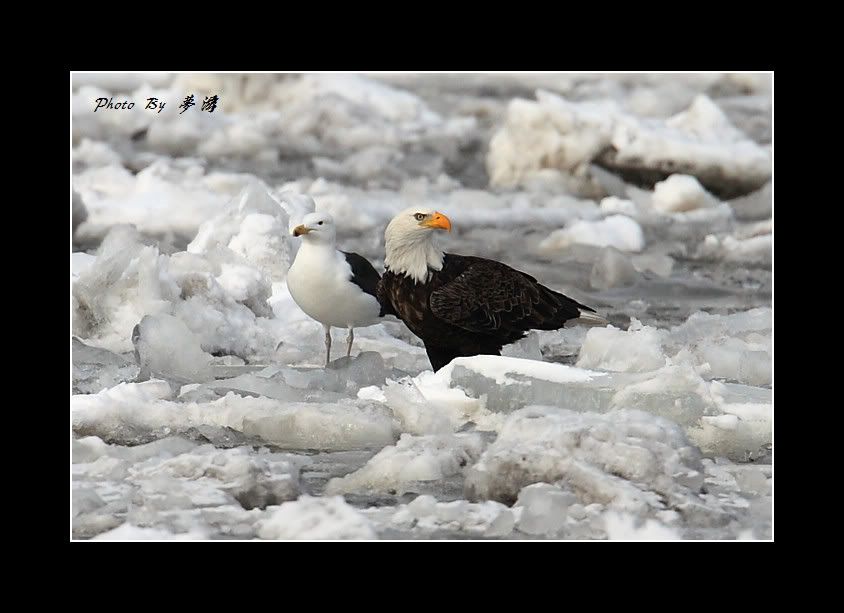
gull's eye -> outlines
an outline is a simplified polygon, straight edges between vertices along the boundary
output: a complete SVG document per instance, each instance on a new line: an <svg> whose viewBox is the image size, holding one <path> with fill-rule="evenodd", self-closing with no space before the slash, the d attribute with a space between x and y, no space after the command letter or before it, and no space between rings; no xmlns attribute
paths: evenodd
<svg viewBox="0 0 844 613"><path fill-rule="evenodd" d="M320 226L324 224L323 223L325 222L322 221L318 222L318 226L319 224Z"/></svg>
<svg viewBox="0 0 844 613"><path fill-rule="evenodd" d="M414 216L417 221L422 221L424 218L425 220L426 215L421 213L416 213Z"/></svg>

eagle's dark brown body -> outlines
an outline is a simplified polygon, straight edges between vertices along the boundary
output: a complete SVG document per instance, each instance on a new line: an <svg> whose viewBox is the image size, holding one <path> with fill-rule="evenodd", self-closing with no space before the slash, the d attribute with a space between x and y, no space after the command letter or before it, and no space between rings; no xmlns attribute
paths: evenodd
<svg viewBox="0 0 844 613"><path fill-rule="evenodd" d="M395 314L423 341L433 369L438 370L456 357L484 354L499 355L502 347L520 339L531 329L550 330L561 328L568 320L578 318L582 311L594 312L594 310L540 284L532 277L499 262L477 257L445 254L441 271L430 271L428 281L420 283L402 273L398 274L387 269L377 285L377 296L384 312Z"/></svg>

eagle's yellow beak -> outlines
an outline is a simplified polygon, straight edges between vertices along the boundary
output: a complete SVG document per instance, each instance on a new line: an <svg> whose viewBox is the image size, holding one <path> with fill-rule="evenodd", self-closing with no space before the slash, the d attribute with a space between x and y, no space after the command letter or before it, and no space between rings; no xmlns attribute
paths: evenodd
<svg viewBox="0 0 844 613"><path fill-rule="evenodd" d="M297 237L302 235L307 234L311 231L307 228L302 224L303 225L296 226L293 231L293 236Z"/></svg>
<svg viewBox="0 0 844 613"><path fill-rule="evenodd" d="M429 228L436 229L442 229L451 232L451 223L448 217L438 212L435 212L430 220L423 222L422 226L423 225Z"/></svg>

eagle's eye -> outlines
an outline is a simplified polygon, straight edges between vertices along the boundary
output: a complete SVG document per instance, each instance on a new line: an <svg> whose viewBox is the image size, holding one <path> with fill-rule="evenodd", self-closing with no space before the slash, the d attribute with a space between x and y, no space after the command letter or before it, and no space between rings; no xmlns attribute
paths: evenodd
<svg viewBox="0 0 844 613"><path fill-rule="evenodd" d="M426 215L422 213L416 213L414 216L417 221L421 221L425 219Z"/></svg>

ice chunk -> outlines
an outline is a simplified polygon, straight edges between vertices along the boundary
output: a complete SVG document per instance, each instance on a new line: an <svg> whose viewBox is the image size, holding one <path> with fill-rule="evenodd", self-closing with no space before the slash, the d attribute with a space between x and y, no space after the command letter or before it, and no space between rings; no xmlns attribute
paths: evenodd
<svg viewBox="0 0 844 613"><path fill-rule="evenodd" d="M656 183L652 200L653 208L663 213L682 212L715 206L719 203L703 188L695 177L676 174L661 182Z"/></svg>
<svg viewBox="0 0 844 613"><path fill-rule="evenodd" d="M629 331L620 330L612 326L604 328L593 328L588 331L584 340L577 363L578 367L590 369L601 369L619 372L645 372L655 370L665 365L665 356L662 350L662 339L666 334L653 327L636 325L635 317Z"/></svg>
<svg viewBox="0 0 844 613"><path fill-rule="evenodd" d="M591 411L602 413L616 409L630 408L645 411L671 420L685 427L688 434L708 452L741 459L741 449L750 454L771 442L771 390L740 385L705 381L696 370L691 359L682 355L676 358L666 358L666 365L654 371L639 373L612 373L593 371L556 364L492 356L477 356L470 358L459 358L438 372L432 383L454 387L470 398L478 398L491 414L484 412L476 413L473 420L498 430L497 414L507 414L532 404L546 404L578 412ZM736 430L712 432L714 425L701 418L725 415L738 415L740 425Z"/></svg>
<svg viewBox="0 0 844 613"><path fill-rule="evenodd" d="M707 379L720 378L755 385L767 385L771 383L772 364L771 357L771 310L764 308L723 316L696 312L683 324L668 331L643 326L633 317L629 330L625 331L610 327L589 329L582 344L578 366L624 372L642 372L654 370L663 366L667 357L673 358L676 363L688 363Z"/></svg>
<svg viewBox="0 0 844 613"><path fill-rule="evenodd" d="M425 371L415 378L405 378L397 382L389 379L383 389L386 403L399 421L402 431L414 434L446 433L455 431L481 408L481 403L477 399L469 397L459 389L450 389L448 382L449 373Z"/></svg>
<svg viewBox="0 0 844 613"><path fill-rule="evenodd" d="M138 375L140 370L138 366L127 358L104 349L89 346L76 338L72 338L73 385L73 393L95 393L114 386L120 383L134 380Z"/></svg>
<svg viewBox="0 0 844 613"><path fill-rule="evenodd" d="M623 286L635 285L640 277L635 267L630 259L613 247L603 249L602 254L592 267L590 278L590 284L593 288L602 289Z"/></svg>
<svg viewBox="0 0 844 613"><path fill-rule="evenodd" d="M142 377L166 378L180 384L209 381L213 379L210 363L212 357L201 349L199 340L181 320L166 314L144 317L133 332L133 339L139 359Z"/></svg>
<svg viewBox="0 0 844 613"><path fill-rule="evenodd" d="M123 351L131 350L131 330L145 314L164 311L168 308L170 300L178 296L179 290L162 269L157 248L144 246L137 231L129 226L117 226L108 233L99 249L96 261L79 275L72 288L74 302L73 323L74 334L84 339L96 337L100 345L112 350Z"/></svg>
<svg viewBox="0 0 844 613"><path fill-rule="evenodd" d="M264 184L256 180L245 187L238 196L223 212L202 224L195 238L188 246L189 253L205 253L217 244L226 246L267 275L274 281L283 281L295 255L296 247L288 230L289 218L287 210L272 197Z"/></svg>
<svg viewBox="0 0 844 613"><path fill-rule="evenodd" d="M395 440L392 417L384 407L375 405L358 406L350 401L342 401L335 404L297 403L287 405L268 416L243 417L243 432L248 435L257 436L280 447L291 449L313 449L334 450L367 448L392 444Z"/></svg>
<svg viewBox="0 0 844 613"><path fill-rule="evenodd" d="M244 509L261 508L297 498L299 494L299 471L303 461L293 456L281 454L255 454L249 446L219 451L209 444L164 461L150 460L130 470L130 480L137 483L155 482L158 487L166 478L208 486L232 496Z"/></svg>
<svg viewBox="0 0 844 613"><path fill-rule="evenodd" d="M540 345L540 336L538 331L532 330L525 337L509 345L505 345L502 349L501 355L509 357L537 360L542 360L542 353Z"/></svg>
<svg viewBox="0 0 844 613"><path fill-rule="evenodd" d="M141 527L132 525L128 523L124 523L118 527L98 535L92 540L112 540L123 541L146 540L203 540L208 539L208 535L203 531L199 530L187 532L177 533L172 532L166 529Z"/></svg>
<svg viewBox="0 0 844 613"><path fill-rule="evenodd" d="M544 358L554 361L559 361L562 359L571 359L571 363L575 362L578 353L587 333L590 328L583 326L575 326L553 331L537 331L540 347Z"/></svg>
<svg viewBox="0 0 844 613"><path fill-rule="evenodd" d="M439 502L431 495L421 495L408 504L399 506L388 520L391 527L423 534L429 534L446 531L467 533L474 536L489 537L505 537L512 532L515 521L514 513L502 504L492 501L487 501L480 503L470 503L464 500L448 502Z"/></svg>
<svg viewBox="0 0 844 613"><path fill-rule="evenodd" d="M568 515L568 508L578 502L577 497L571 492L556 486L545 483L536 483L525 487L520 491L514 508L522 508L517 524L518 529L522 532L534 535L546 535L558 533L565 526Z"/></svg>
<svg viewBox="0 0 844 613"><path fill-rule="evenodd" d="M500 432L498 439L485 450L480 459L466 474L466 494L471 500L488 499L514 503L521 489L527 485L539 482L551 483L558 482L572 490L583 504L600 503L614 509L632 512L642 516L664 510L666 501L680 509L704 504L697 494L704 480L699 451L689 443L681 428L669 421L640 411L622 410L606 414L578 413L550 407L529 407L512 414ZM723 518L723 510L711 507L711 517Z"/></svg>
<svg viewBox="0 0 844 613"><path fill-rule="evenodd" d="M82 197L88 210L87 226L92 224L106 227L118 224L131 224L146 233L163 235L174 232L187 241L194 235L202 222L217 215L224 207L227 201L246 183L246 177L227 173L207 173L197 160L177 161L167 157L154 156L153 161L134 174L120 164L112 163L108 166L90 167L74 176L74 187ZM159 121L152 121L152 113L129 112L113 114L132 132L145 129L145 124L133 129L125 119L130 116L151 124L150 132L174 130L192 120L189 113L182 115L175 114L167 127L159 125L166 113L158 116ZM212 124L216 118L196 113ZM88 107L84 112L88 116L93 115ZM94 117L104 116L99 111ZM128 134L118 138L126 139Z"/></svg>
<svg viewBox="0 0 844 613"><path fill-rule="evenodd" d="M403 434L395 445L383 449L377 454L361 469L344 477L332 479L326 487L326 494L363 493L382 492L401 495L408 491L419 491L419 487L425 488L425 482L439 482L461 474L464 467L474 462L479 457L483 447L483 439L477 433L415 436Z"/></svg>
<svg viewBox="0 0 844 613"><path fill-rule="evenodd" d="M210 390L219 396L224 396L229 392L233 392L243 396L259 396L287 402L302 401L309 401L331 402L341 400L344 396L330 390L345 389L335 381L327 380L314 370L308 371L298 371L291 369L286 369L287 373L269 377L262 376L262 373L241 375L232 378L220 379L199 388L191 397L205 397L199 394L205 390Z"/></svg>
<svg viewBox="0 0 844 613"><path fill-rule="evenodd" d="M635 269L640 272L651 272L661 277L670 277L674 264L674 260L670 256L663 254L640 254L632 257L631 262Z"/></svg>
<svg viewBox="0 0 844 613"><path fill-rule="evenodd" d="M607 410L612 400L615 382L605 373L591 371L560 364L493 356L476 356L471 358L458 358L437 373L446 385L458 388L470 397L485 399L484 406L490 411L508 413L529 404L543 403L555 404L576 410Z"/></svg>
<svg viewBox="0 0 844 613"><path fill-rule="evenodd" d="M692 314L684 324L672 328L669 335L664 340L666 349L671 353L680 351L687 347L691 347L689 355L695 364L707 364L707 376L711 378L722 378L752 385L769 385L772 381L772 311L768 308L758 308L725 316L698 312Z"/></svg>
<svg viewBox="0 0 844 613"><path fill-rule="evenodd" d="M165 381L155 380L139 384L122 384L98 394L76 395L72 398L73 430L81 436L96 435L107 441L141 443L177 433L186 433L201 426L229 428L248 437L255 437L287 449L355 449L388 445L396 441L392 416L386 407L362 401L342 400L328 404L300 402L283 404L268 398L243 397L230 392L224 397L211 402L177 402L170 400L173 391Z"/></svg>
<svg viewBox="0 0 844 613"><path fill-rule="evenodd" d="M96 261L96 257L83 252L73 252L71 256L72 276L74 280L76 279Z"/></svg>
<svg viewBox="0 0 844 613"><path fill-rule="evenodd" d="M607 538L611 540L682 540L682 532L665 525L656 519L638 520L634 515L627 513L609 512L604 515L605 530L607 534Z"/></svg>
<svg viewBox="0 0 844 613"><path fill-rule="evenodd" d="M344 381L348 390L356 392L361 387L371 385L381 385L385 383L388 373L383 359L380 353L373 351L366 351L352 357L342 357L334 361L329 365L329 369L335 371L340 379Z"/></svg>
<svg viewBox="0 0 844 613"><path fill-rule="evenodd" d="M604 247L612 246L622 251L633 252L641 252L646 244L642 229L636 221L624 215L612 215L600 221L578 221L560 230L556 230L538 244L539 251L550 252L562 250L574 244L583 244Z"/></svg>
<svg viewBox="0 0 844 613"><path fill-rule="evenodd" d="M718 236L711 234L706 236L703 242L698 248L697 257L707 259L716 259L731 262L740 262L746 264L754 264L764 266L770 266L773 258L773 234L758 235L747 238L741 238L731 235Z"/></svg>
<svg viewBox="0 0 844 613"><path fill-rule="evenodd" d="M710 386L711 396L718 409L717 414L704 416L697 426L689 430L690 438L706 452L725 456L738 461L753 460L764 454L764 449L772 443L773 408L771 401L770 391L741 385L725 384L715 381Z"/></svg>
<svg viewBox="0 0 844 613"><path fill-rule="evenodd" d="M145 315L167 314L178 318L199 338L203 351L222 353L235 353L246 356L268 355L275 346L272 329L275 323L260 317L272 315L267 302L271 288L268 280L242 258L226 247L218 246L201 255L179 252L170 257L160 254L156 247L144 245L136 229L120 226L111 230L101 245L96 261L79 275L73 286L73 332L90 343L114 351L122 352L132 350L132 331Z"/></svg>
<svg viewBox="0 0 844 613"><path fill-rule="evenodd" d="M614 196L610 196L601 200L600 205L600 210L605 213L610 214L620 214L629 216L633 218L638 217L639 213L638 207L632 200L622 199Z"/></svg>
<svg viewBox="0 0 844 613"><path fill-rule="evenodd" d="M268 516L258 522L257 535L263 539L290 540L296 539L317 540L340 540L355 539L372 540L377 538L373 525L366 517L346 503L341 496L317 498L304 495L294 502L287 502L278 507L267 511Z"/></svg>
<svg viewBox="0 0 844 613"><path fill-rule="evenodd" d="M129 447L107 444L94 436L73 441L74 516L73 529L74 537L91 537L127 521L132 525L160 529L176 533L201 531L211 536L234 536L250 538L255 534L252 527L257 517L243 508L259 508L298 496L300 467L308 463L308 458L243 447L223 451L208 445L197 447L194 443L178 437L170 437L148 444Z"/></svg>
<svg viewBox="0 0 844 613"><path fill-rule="evenodd" d="M197 446L186 439L174 436L165 438L146 444L128 447L107 444L101 438L94 436L78 438L73 441L72 450L73 463L92 463L103 457L120 459L130 464L145 461L153 457L168 458L185 453Z"/></svg>
<svg viewBox="0 0 844 613"><path fill-rule="evenodd" d="M504 124L490 139L487 169L493 186L513 186L523 182L547 168L570 172L594 160L628 178L644 181L679 172L697 177L703 185L726 198L746 193L763 185L771 177L771 160L769 151L750 140L733 126L712 100L703 95L697 96L686 110L666 120L643 120L623 112L615 102L607 100L572 102L550 92L538 90L535 102L517 98L509 104Z"/></svg>

